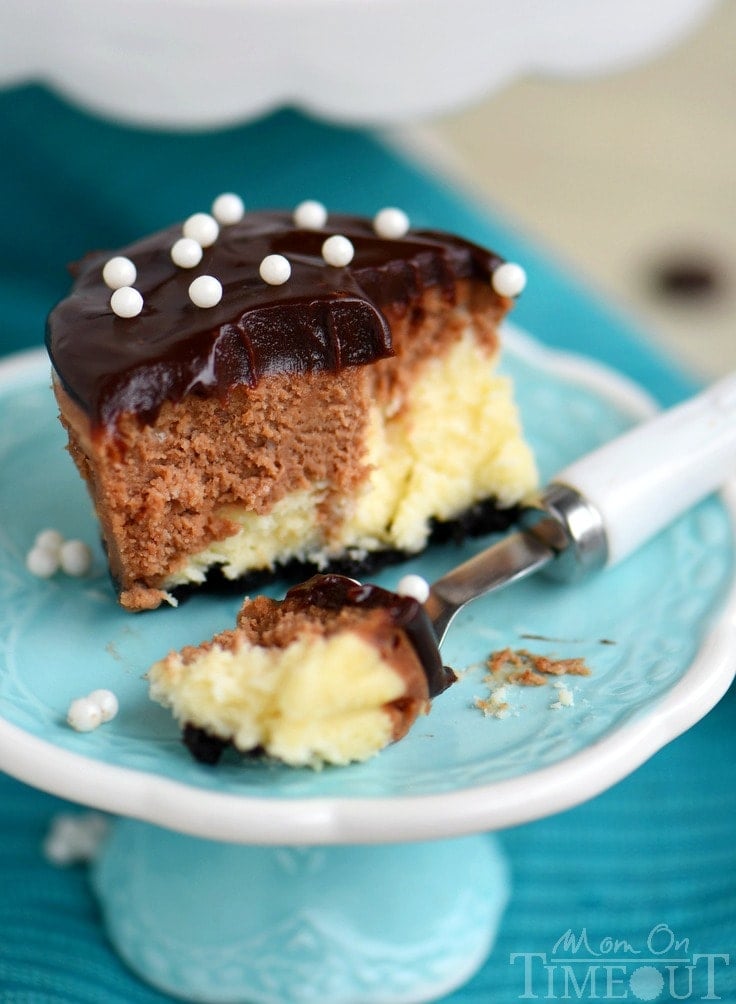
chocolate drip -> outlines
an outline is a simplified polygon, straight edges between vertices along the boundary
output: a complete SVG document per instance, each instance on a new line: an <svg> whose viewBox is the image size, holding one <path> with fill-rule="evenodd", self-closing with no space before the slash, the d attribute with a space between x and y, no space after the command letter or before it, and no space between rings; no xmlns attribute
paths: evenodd
<svg viewBox="0 0 736 1004"><path fill-rule="evenodd" d="M434 697L446 690L457 679L454 671L442 664L436 636L431 621L424 608L416 599L400 595L371 584L362 584L343 576L330 574L316 576L288 590L284 602L296 602L302 607L315 606L336 611L346 607L381 608L388 611L396 627L404 631L414 647L426 674L430 698Z"/></svg>
<svg viewBox="0 0 736 1004"><path fill-rule="evenodd" d="M488 281L500 258L460 238L432 231L412 231L404 238L389 240L376 237L369 220L343 215L331 216L322 231L296 229L289 214L282 212L248 213L241 222L222 228L217 242L205 251L199 267L183 270L172 263L169 250L181 234L181 226L172 227L114 252L132 259L137 269L136 287L145 299L142 313L131 319L118 318L109 307L111 291L102 281L102 267L112 254L94 253L77 265L74 289L50 314L45 339L54 368L65 389L98 426L109 426L121 412L132 412L145 422L153 421L164 400L178 401L189 393L222 397L235 385L255 386L264 375L325 370L337 372L345 367L370 363L393 354L390 328L383 311L406 312L428 287L439 288L451 303L458 279ZM213 308L198 308L189 301L188 288L195 276L211 274L223 284L223 299ZM341 233L353 242L356 254L349 266L341 268L326 265L320 251L327 235ZM291 278L281 286L269 286L259 276L261 259L272 253L285 254L292 266Z"/></svg>

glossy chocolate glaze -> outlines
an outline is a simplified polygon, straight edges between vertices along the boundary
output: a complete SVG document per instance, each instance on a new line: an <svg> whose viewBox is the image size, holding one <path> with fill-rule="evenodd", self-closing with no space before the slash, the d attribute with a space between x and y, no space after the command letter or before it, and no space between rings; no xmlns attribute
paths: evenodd
<svg viewBox="0 0 736 1004"><path fill-rule="evenodd" d="M389 240L376 237L369 219L333 214L322 231L298 230L287 212L253 212L237 224L222 227L218 239L195 269L180 269L171 262L169 250L182 233L179 224L114 252L90 254L75 267L76 280L71 294L54 308L47 323L46 344L55 370L64 388L89 416L94 427L109 426L122 411L136 414L144 421L152 421L165 400L178 401L188 394L223 396L236 384L254 386L264 375L339 369L369 363L393 354L386 308L402 314L430 287L439 288L452 303L457 279L487 281L503 259L458 237L431 231L411 231L404 238ZM111 291L102 280L102 267L113 254L126 256L135 263L138 275L135 285L145 299L141 315L128 319L117 317L109 307ZM200 274L214 275L223 285L222 301L209 309L195 307L187 297L190 281ZM350 266L339 268L324 264L320 249L326 237L338 233L349 237L356 250ZM292 266L291 278L282 286L269 286L259 276L259 264L270 253L285 254Z"/></svg>
<svg viewBox="0 0 736 1004"><path fill-rule="evenodd" d="M300 607L306 608L313 606L336 611L346 607L379 608L388 611L395 626L405 632L417 653L425 673L430 697L434 697L446 690L457 679L454 671L442 663L435 632L430 619L421 603L410 597L402 596L372 584L362 584L343 576L331 574L319 574L290 589L286 594L285 601L297 602Z"/></svg>

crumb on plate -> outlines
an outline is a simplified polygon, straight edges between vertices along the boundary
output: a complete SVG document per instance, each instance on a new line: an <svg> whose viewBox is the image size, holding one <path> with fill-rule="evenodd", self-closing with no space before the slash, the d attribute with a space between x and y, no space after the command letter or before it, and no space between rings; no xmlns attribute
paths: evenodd
<svg viewBox="0 0 736 1004"><path fill-rule="evenodd" d="M487 717L506 718L513 712L508 699L508 688L512 686L537 687L547 685L552 677L590 675L590 669L582 658L570 658L556 659L546 655L532 653L526 649L513 649L507 647L491 653L485 663L488 672L483 681L489 688L489 697L475 697L474 705ZM555 710L575 706L574 693L560 679L555 679L552 685L556 692L554 700L549 707Z"/></svg>

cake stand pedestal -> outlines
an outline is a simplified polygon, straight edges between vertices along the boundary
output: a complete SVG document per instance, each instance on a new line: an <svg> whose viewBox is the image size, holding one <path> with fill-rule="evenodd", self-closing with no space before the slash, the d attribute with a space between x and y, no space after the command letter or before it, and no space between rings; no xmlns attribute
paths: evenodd
<svg viewBox="0 0 736 1004"><path fill-rule="evenodd" d="M492 946L509 892L508 869L495 837L488 835L406 844L287 847L244 846L204 840L128 819L117 820L93 867L93 881L110 937L120 956L143 979L171 995L210 1004L292 1004L309 1001L337 1004L416 1004L437 999L464 983L481 966Z"/></svg>

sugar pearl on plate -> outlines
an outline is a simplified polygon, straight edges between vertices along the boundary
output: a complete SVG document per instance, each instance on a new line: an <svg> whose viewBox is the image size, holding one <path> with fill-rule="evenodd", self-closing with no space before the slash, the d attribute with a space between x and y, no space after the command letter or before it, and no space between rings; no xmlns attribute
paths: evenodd
<svg viewBox="0 0 736 1004"><path fill-rule="evenodd" d="M113 291L110 301L111 308L116 315L122 318L132 318L141 313L143 306L143 298L139 291L130 286L123 286Z"/></svg>
<svg viewBox="0 0 736 1004"><path fill-rule="evenodd" d="M259 273L264 282L270 285L281 285L289 280L291 273L291 266L287 258L279 254L270 254L263 259L259 268Z"/></svg>
<svg viewBox="0 0 736 1004"><path fill-rule="evenodd" d="M305 200L298 205L294 211L293 216L293 220L296 226L303 229L312 230L317 230L322 228L326 224L328 216L327 209L321 202L314 200Z"/></svg>
<svg viewBox="0 0 736 1004"><path fill-rule="evenodd" d="M244 203L241 197L234 193L227 192L220 195L215 199L212 205L211 210L213 216L220 225L232 225L238 222L243 218L245 211Z"/></svg>
<svg viewBox="0 0 736 1004"><path fill-rule="evenodd" d="M62 534L58 530L51 528L42 530L37 534L34 543L35 547L43 548L58 552L64 541Z"/></svg>
<svg viewBox="0 0 736 1004"><path fill-rule="evenodd" d="M80 540L68 540L62 544L59 550L59 559L61 568L68 576L81 577L87 574L90 570L92 562L92 556L91 551L87 544Z"/></svg>
<svg viewBox="0 0 736 1004"><path fill-rule="evenodd" d="M115 717L119 709L119 703L117 697L111 690L105 689L97 689L88 695L87 700L98 706L101 716L101 722L109 722Z"/></svg>
<svg viewBox="0 0 736 1004"><path fill-rule="evenodd" d="M27 570L33 575L39 578L51 578L58 570L60 565L59 552L58 548L54 549L47 547L36 545L30 550L26 556L25 562Z"/></svg>
<svg viewBox="0 0 736 1004"><path fill-rule="evenodd" d="M119 711L119 704L116 695L108 689L97 689L85 697L81 697L72 701L67 712L67 723L77 731L84 732L95 730L102 723L111 721Z"/></svg>
<svg viewBox="0 0 736 1004"><path fill-rule="evenodd" d="M512 262L505 262L495 269L491 278L491 283L495 292L502 296L509 297L516 297L523 291L526 285L526 271L519 265Z"/></svg>
<svg viewBox="0 0 736 1004"><path fill-rule="evenodd" d="M208 275L202 275L193 280L189 287L189 297L194 305L201 308L209 308L213 307L219 303L222 297L223 292L221 283L215 277Z"/></svg>
<svg viewBox="0 0 736 1004"><path fill-rule="evenodd" d="M416 574L408 574L399 581L396 591L399 595L414 598L420 603L424 603L428 599L430 592L430 588L428 582L422 577Z"/></svg>
<svg viewBox="0 0 736 1004"><path fill-rule="evenodd" d="M171 249L170 255L174 264L182 268L192 268L197 266L200 262L203 256L203 250L201 245L197 241L190 237L182 237L175 242Z"/></svg>
<svg viewBox="0 0 736 1004"><path fill-rule="evenodd" d="M43 854L52 865L61 866L94 860L109 829L107 820L101 813L91 813L75 814L61 813L53 819L48 833L43 843Z"/></svg>
<svg viewBox="0 0 736 1004"><path fill-rule="evenodd" d="M348 265L352 261L354 254L354 247L351 241L347 238L341 235L333 235L325 240L322 246L322 257L327 264L336 267L343 267Z"/></svg>
<svg viewBox="0 0 736 1004"><path fill-rule="evenodd" d="M67 722L75 731L82 732L94 731L102 722L102 710L100 705L86 697L74 699L69 706L67 714Z"/></svg>
<svg viewBox="0 0 736 1004"><path fill-rule="evenodd" d="M110 289L116 290L122 287L132 286L136 279L137 275L136 267L132 261L126 257L122 256L115 256L107 261L103 268L102 274L103 280Z"/></svg>
<svg viewBox="0 0 736 1004"><path fill-rule="evenodd" d="M378 212L374 218L373 223L374 230L377 235L385 239L398 239L406 235L409 229L410 223L408 216L403 210L393 207L386 207Z"/></svg>
<svg viewBox="0 0 736 1004"><path fill-rule="evenodd" d="M210 246L215 243L219 234L219 225L216 219L212 215L200 212L192 215L183 223L183 232L184 236L195 240L201 247L205 248Z"/></svg>

